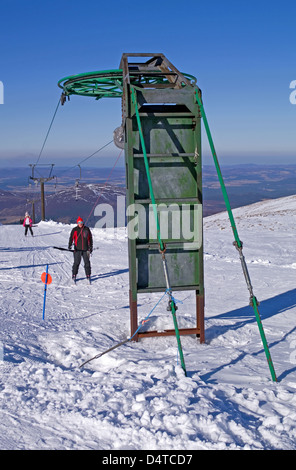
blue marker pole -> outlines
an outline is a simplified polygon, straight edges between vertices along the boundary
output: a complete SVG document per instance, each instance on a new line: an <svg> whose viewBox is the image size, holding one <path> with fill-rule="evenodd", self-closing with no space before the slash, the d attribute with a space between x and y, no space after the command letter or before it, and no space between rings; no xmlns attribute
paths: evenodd
<svg viewBox="0 0 296 470"><path fill-rule="evenodd" d="M48 273L48 265L47 263L46 269L45 284L44 291L44 295L43 312L43 321L45 318L45 311L46 295L47 289Z"/></svg>

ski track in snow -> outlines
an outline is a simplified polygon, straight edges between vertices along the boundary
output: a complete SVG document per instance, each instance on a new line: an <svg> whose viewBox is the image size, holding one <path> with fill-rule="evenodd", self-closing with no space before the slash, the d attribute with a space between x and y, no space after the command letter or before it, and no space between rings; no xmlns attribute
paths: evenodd
<svg viewBox="0 0 296 470"><path fill-rule="evenodd" d="M279 381L272 382L253 311L249 304L248 293L227 215L222 213L204 219L206 309L206 343L201 345L193 336L181 336L188 377L184 375L179 363L175 337L148 338L137 343L129 342L81 368L81 363L130 336L127 238L124 228L113 230L92 229L95 249L91 258L93 283L89 287L84 277L83 261L79 271L77 286L71 284L72 253L55 250L53 246L67 247L71 226L52 222L41 222L34 230L35 237L25 236L22 226L0 226L0 340L3 347L3 359L0 364L0 449L27 449L55 450L88 449L154 450L243 449L296 449L296 296L295 281L296 255L295 241L296 217L296 196L258 203L233 211L255 294L260 302L259 309L274 365ZM193 326L195 308L193 292L179 292L174 296L181 301L177 314L180 327ZM148 326L154 329L173 328L165 299L152 314ZM138 320L145 318L162 295L155 293L138 296ZM44 285L40 278L47 265L53 281L47 288L45 320L42 320Z"/></svg>

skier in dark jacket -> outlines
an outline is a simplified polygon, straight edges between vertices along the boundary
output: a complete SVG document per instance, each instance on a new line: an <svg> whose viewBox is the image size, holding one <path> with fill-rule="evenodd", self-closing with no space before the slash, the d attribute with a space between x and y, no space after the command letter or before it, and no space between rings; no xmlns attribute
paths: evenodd
<svg viewBox="0 0 296 470"><path fill-rule="evenodd" d="M68 247L70 250L74 243L74 263L72 269L72 277L75 283L81 259L83 256L84 263L85 273L90 283L91 270L90 259L90 255L93 249L93 241L91 232L89 228L85 226L81 217L78 217L77 222L77 226L72 229L69 240Z"/></svg>

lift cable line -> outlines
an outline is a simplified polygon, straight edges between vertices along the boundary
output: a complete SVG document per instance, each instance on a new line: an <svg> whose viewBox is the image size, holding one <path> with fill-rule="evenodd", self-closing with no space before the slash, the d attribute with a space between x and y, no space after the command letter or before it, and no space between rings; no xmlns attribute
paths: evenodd
<svg viewBox="0 0 296 470"><path fill-rule="evenodd" d="M167 291L165 291L165 292L162 296L154 306L147 316L140 322L140 324L137 329L133 334L133 335L126 339L116 344L110 348L94 356L82 363L79 367L81 368L90 362L94 360L99 358L105 354L121 346L122 345L127 343L133 339L135 335L139 332L143 325L149 321L149 317L150 317L152 313L161 302L167 293Z"/></svg>
<svg viewBox="0 0 296 470"><path fill-rule="evenodd" d="M90 155L86 157L78 163L60 172L60 175L69 171L77 167L80 167L82 163L83 163L97 154L102 150L108 146L112 143L113 143L113 138L112 140L105 144Z"/></svg>
<svg viewBox="0 0 296 470"><path fill-rule="evenodd" d="M41 193L41 220L44 221L45 219L45 199L44 186L45 182L48 182L56 178L55 176L52 176L52 172L54 164L51 164L50 174L46 177L39 172L36 166L40 166L39 161L43 152L46 143L54 121L60 104L60 99L59 99L52 118L41 148L36 163L28 165L32 168L32 174L29 178L36 183L40 183ZM35 222L35 200L29 200L32 204L33 216L33 222ZM35 171L40 175L37 178L34 173Z"/></svg>
<svg viewBox="0 0 296 470"><path fill-rule="evenodd" d="M103 187L100 192L85 222L86 225L93 212L98 204L99 199L100 199L105 188L118 162L119 161L122 154L122 149L119 153L115 162L109 173L109 174L105 182Z"/></svg>
<svg viewBox="0 0 296 470"><path fill-rule="evenodd" d="M51 129L57 113L60 103L60 98L59 100L54 113L50 124L48 129L42 146L38 157L36 163L37 165L39 161L43 152L45 145L49 135Z"/></svg>
<svg viewBox="0 0 296 470"><path fill-rule="evenodd" d="M51 175L54 164L51 164L51 169L49 177L44 177L37 168L39 161L41 157L51 130L60 104L64 105L63 99L59 98L58 102L53 115L48 129L36 162L37 163L28 165L32 168L32 174L29 178L33 180L41 185L41 220L45 220L45 202L44 183L56 179L56 186L57 184L57 176L53 176ZM113 139L98 149L90 155L86 157L77 164L63 171L62 173L69 171L74 168L78 167L80 170L80 180L81 178L81 164L91 158L105 148L110 145L113 141ZM33 216L35 219L35 212L34 201L29 200L32 204L33 210ZM34 176L34 171L38 173L39 177ZM76 180L76 188L77 186L77 178Z"/></svg>
<svg viewBox="0 0 296 470"><path fill-rule="evenodd" d="M76 178L74 187L75 189L75 199L78 200L78 191L79 183L81 180L81 164L97 154L112 143L113 143L113 139L101 147L90 155L71 167L67 168L59 173L56 177L56 186L58 185L57 180L57 176L61 177L62 176L77 167L79 168L79 178ZM105 183L105 185L110 178L113 171L118 162L120 155L119 155L114 165L111 170L110 174L107 179ZM90 218L92 211L93 213L94 207L89 215L87 220ZM103 190L102 190L99 197L100 197Z"/></svg>
<svg viewBox="0 0 296 470"><path fill-rule="evenodd" d="M63 98L59 98L57 105L55 109L55 110L45 137L40 151L36 162L34 166L38 164L44 149L46 143L53 125L54 121L56 117L59 106L64 104L64 100ZM72 169L76 168L76 166L80 167L80 165L86 161L94 156L112 143L113 143L113 139L112 139L94 152L80 161L80 162L67 169L62 172L63 173ZM34 168L36 169L34 170L38 172L38 168ZM40 173L40 177L42 178L42 176Z"/></svg>

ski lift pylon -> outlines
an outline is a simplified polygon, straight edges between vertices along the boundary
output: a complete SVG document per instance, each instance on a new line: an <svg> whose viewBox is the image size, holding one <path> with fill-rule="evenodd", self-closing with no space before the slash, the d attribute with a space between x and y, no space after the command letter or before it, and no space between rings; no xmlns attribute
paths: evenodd
<svg viewBox="0 0 296 470"><path fill-rule="evenodd" d="M81 166L79 164L77 165L79 168L80 174L79 178L76 178L75 183L75 188L76 192L75 199L77 202L78 198L78 194L79 184L81 177Z"/></svg>

